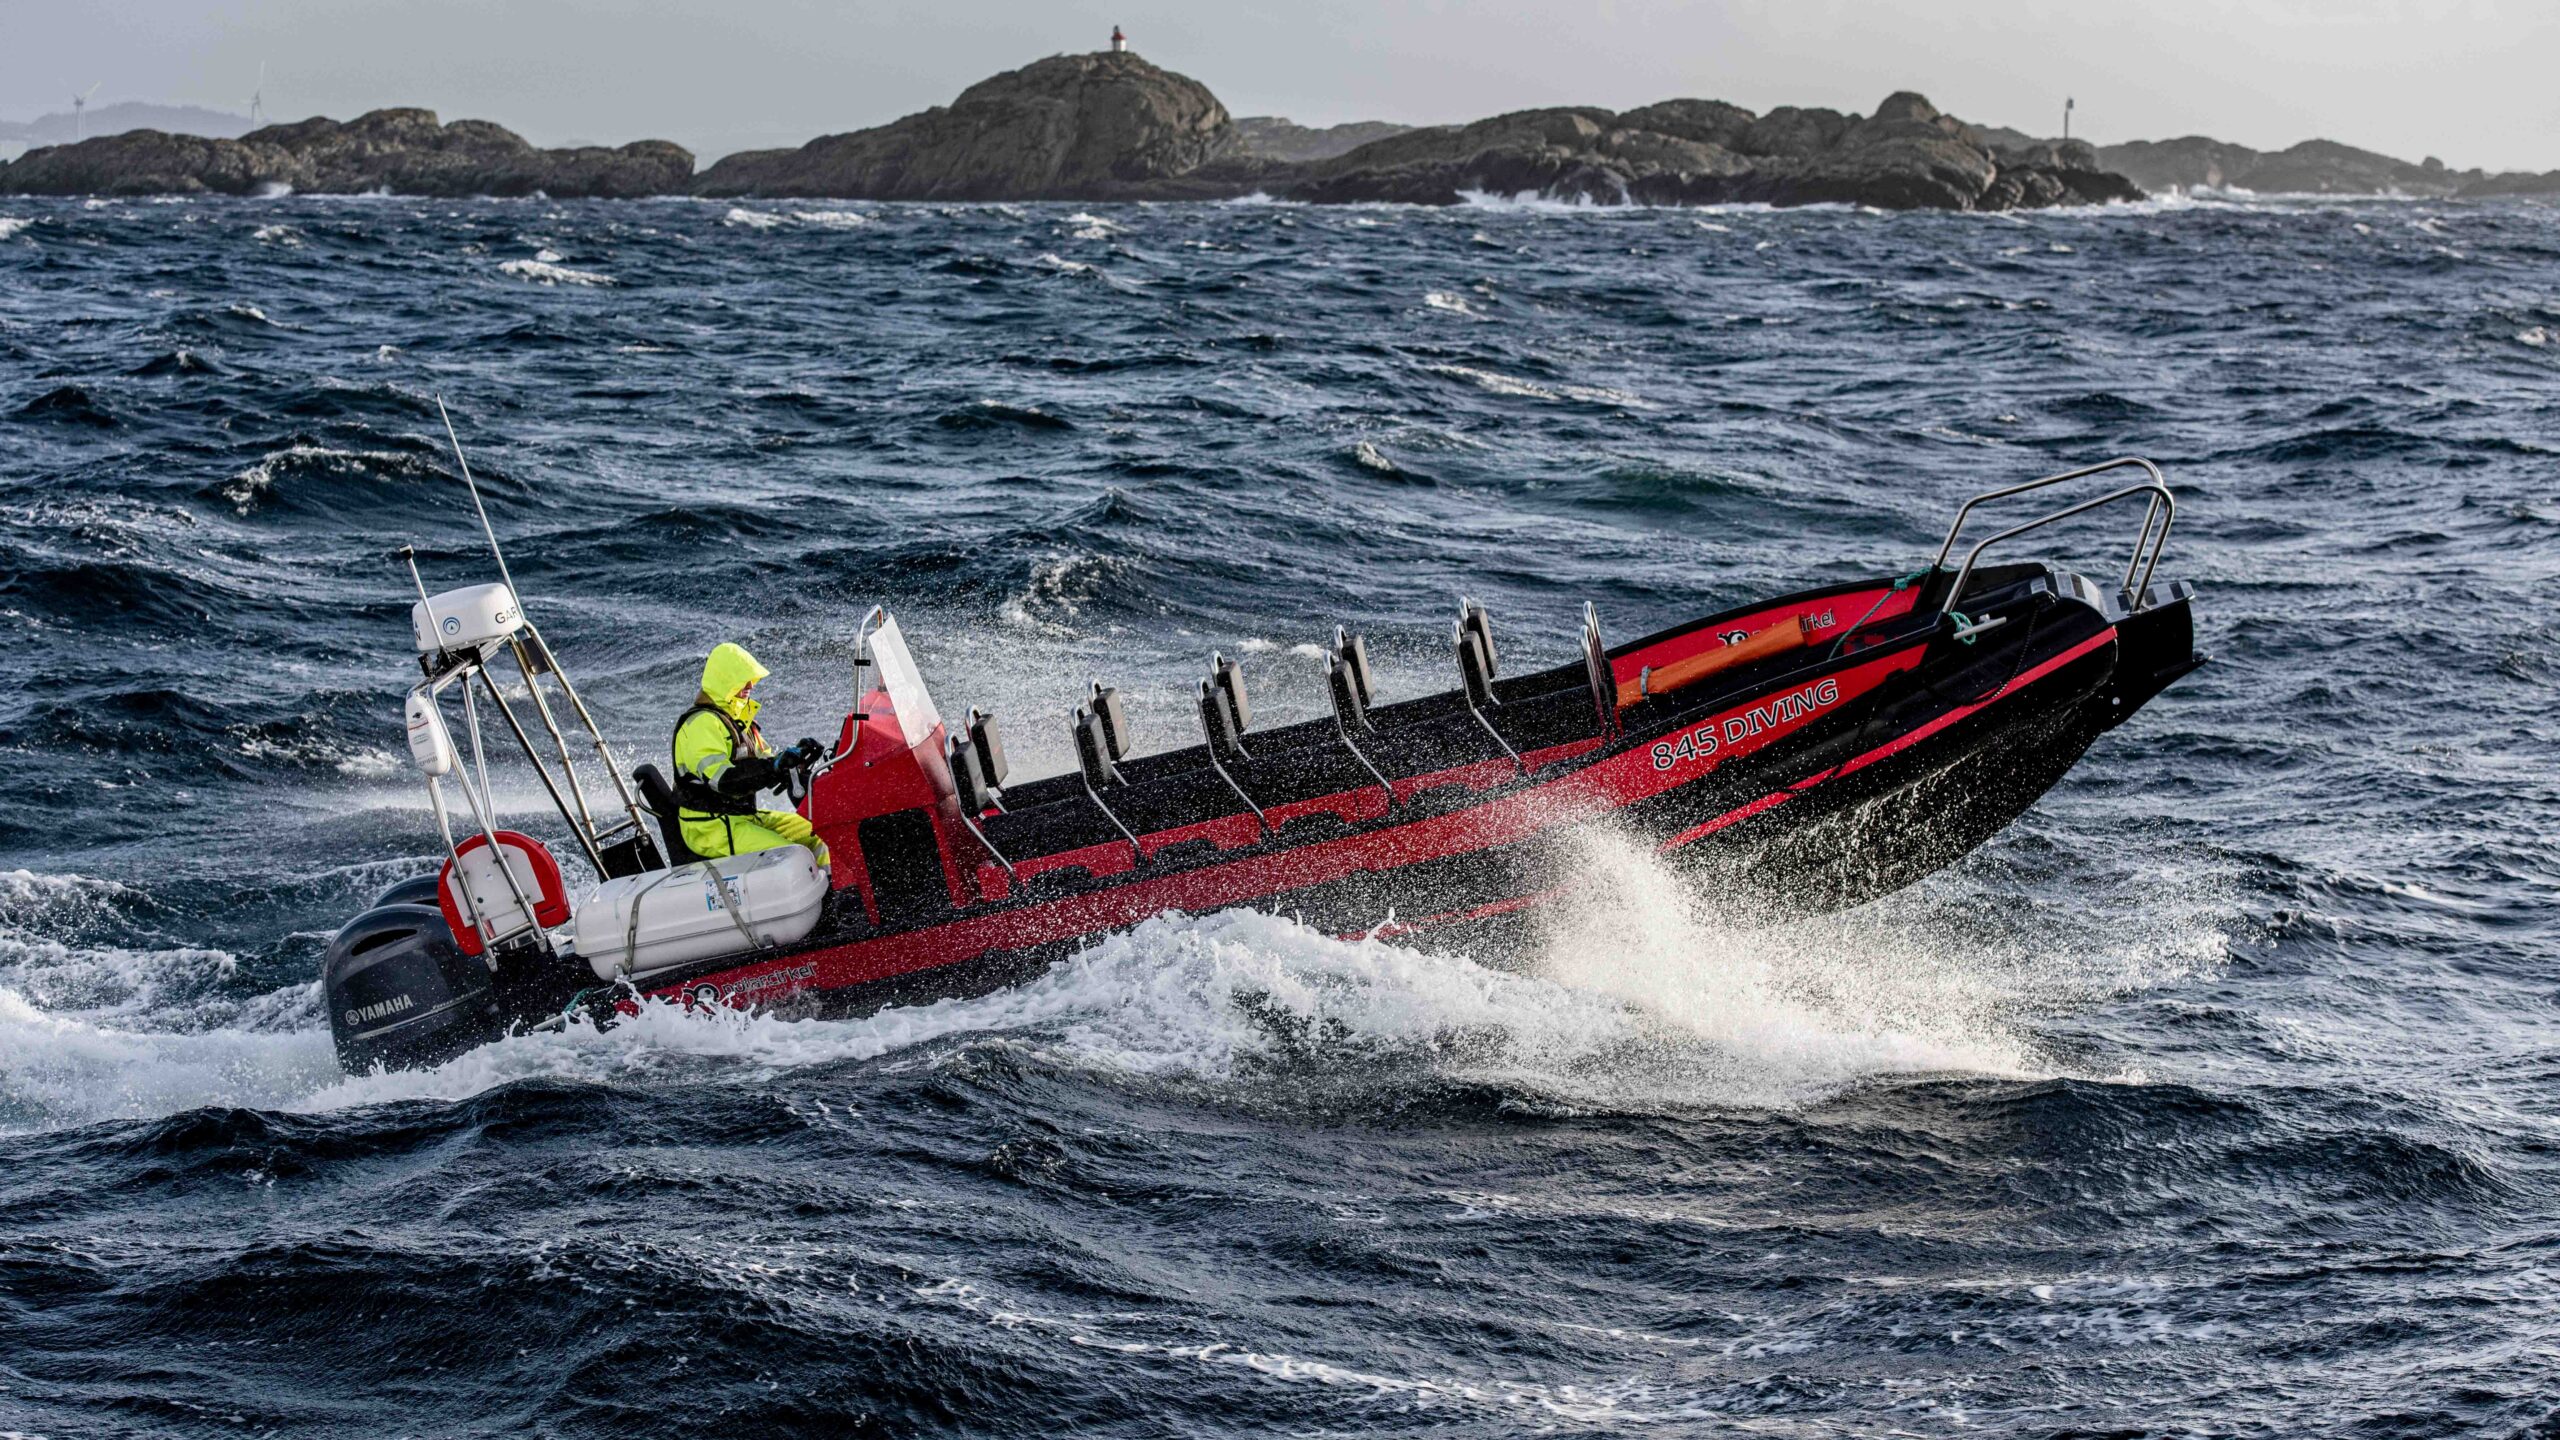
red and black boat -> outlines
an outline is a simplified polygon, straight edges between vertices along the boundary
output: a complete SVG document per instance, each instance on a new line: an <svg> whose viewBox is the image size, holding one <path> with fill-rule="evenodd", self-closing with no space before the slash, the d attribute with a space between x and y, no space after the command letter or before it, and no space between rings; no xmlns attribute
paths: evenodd
<svg viewBox="0 0 2560 1440"><path fill-rule="evenodd" d="M1848 906L1905 885L1967 853L2043 794L2102 735L2196 665L2188 586L2155 578L2175 503L2157 466L2131 457L1990 492L1968 501L1927 569L1786 595L1611 646L1586 606L1577 660L1529 674L1503 675L1485 608L1463 601L1452 629L1451 689L1391 703L1375 695L1362 639L1337 630L1326 661L1329 717L1256 730L1239 668L1217 657L1194 688L1198 743L1137 755L1115 690L1097 684L1069 720L1078 768L1012 785L996 720L976 712L945 721L890 618L874 610L857 640L856 707L793 797L833 853L830 874L801 846L706 862L685 853L658 767L624 772L507 583L421 596L414 614L423 677L408 698L409 733L450 852L440 873L393 888L334 938L324 978L339 1054L350 1070L432 1063L516 1029L658 1001L828 1015L993 989L1153 914L1255 906L1291 914L1330 932L1487 938L1569 883L1556 841L1582 825L1614 824L1763 914ZM496 823L480 740L486 713L532 760L595 881L574 894L549 846ZM1985 563L1986 552L2056 521L2121 502L2140 502L2144 520L2121 580L2101 583L2044 562ZM1984 536L1955 558L1974 511L2021 494L2101 477L2130 481ZM558 718L564 711L593 747L609 798L592 802ZM521 702L554 745L557 774L515 709ZM524 680L513 701L490 672L504 658ZM458 775L465 817L449 811L440 781ZM462 761L448 715L456 700L470 741Z"/></svg>

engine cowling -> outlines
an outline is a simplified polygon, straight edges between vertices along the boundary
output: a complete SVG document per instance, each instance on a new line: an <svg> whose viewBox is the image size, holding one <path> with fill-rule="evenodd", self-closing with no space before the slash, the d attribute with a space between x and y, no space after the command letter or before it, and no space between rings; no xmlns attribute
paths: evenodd
<svg viewBox="0 0 2560 1440"><path fill-rule="evenodd" d="M461 952L441 910L433 904L395 903L371 908L341 929L330 943L323 969L323 990L339 1061L348 1074L430 1066L500 1037L504 1029L488 966Z"/></svg>

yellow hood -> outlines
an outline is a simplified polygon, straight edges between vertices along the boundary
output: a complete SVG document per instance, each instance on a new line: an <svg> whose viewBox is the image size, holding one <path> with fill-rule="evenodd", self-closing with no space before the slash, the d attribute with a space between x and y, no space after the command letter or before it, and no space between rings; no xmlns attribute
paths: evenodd
<svg viewBox="0 0 2560 1440"><path fill-rule="evenodd" d="M744 698L741 692L767 676L770 672L740 645L724 641L710 652L702 673L700 689L716 705L741 725L750 724L760 708L758 702Z"/></svg>

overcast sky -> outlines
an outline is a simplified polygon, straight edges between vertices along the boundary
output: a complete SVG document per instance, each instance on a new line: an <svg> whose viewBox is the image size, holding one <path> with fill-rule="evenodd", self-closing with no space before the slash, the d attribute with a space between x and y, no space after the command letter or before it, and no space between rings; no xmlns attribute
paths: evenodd
<svg viewBox="0 0 2560 1440"><path fill-rule="evenodd" d="M1369 117L1428 124L1562 102L1625 108L1672 96L1711 96L1762 110L1782 102L1866 111L1891 90L1914 87L1965 119L2052 133L2067 95L2078 99L2074 133L2102 142L2204 133L2266 149L2313 137L2488 168L2560 168L2560 0L1585 0L1577 5L1449 0L1295 0L1251 6L1194 0L492 0L0 0L0 116L22 119L66 107L70 92L100 80L97 101L152 100L244 111L264 61L269 116L288 119L404 104L499 121L545 144L669 137L707 156L875 124L947 99L967 83L1055 52L1101 48L1116 21L1146 57L1204 82L1238 115L1280 113L1314 124Z"/></svg>

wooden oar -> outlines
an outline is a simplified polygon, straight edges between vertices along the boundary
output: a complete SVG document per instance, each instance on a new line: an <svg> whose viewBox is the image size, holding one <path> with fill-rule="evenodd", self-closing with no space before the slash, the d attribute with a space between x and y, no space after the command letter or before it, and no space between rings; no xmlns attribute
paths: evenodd
<svg viewBox="0 0 2560 1440"><path fill-rule="evenodd" d="M1815 634L1811 616L1799 615L1751 635L1739 642L1713 649L1661 666L1644 668L1636 679L1619 683L1616 705L1622 711L1649 697L1660 696L1685 687L1728 668L1777 655L1807 645Z"/></svg>

